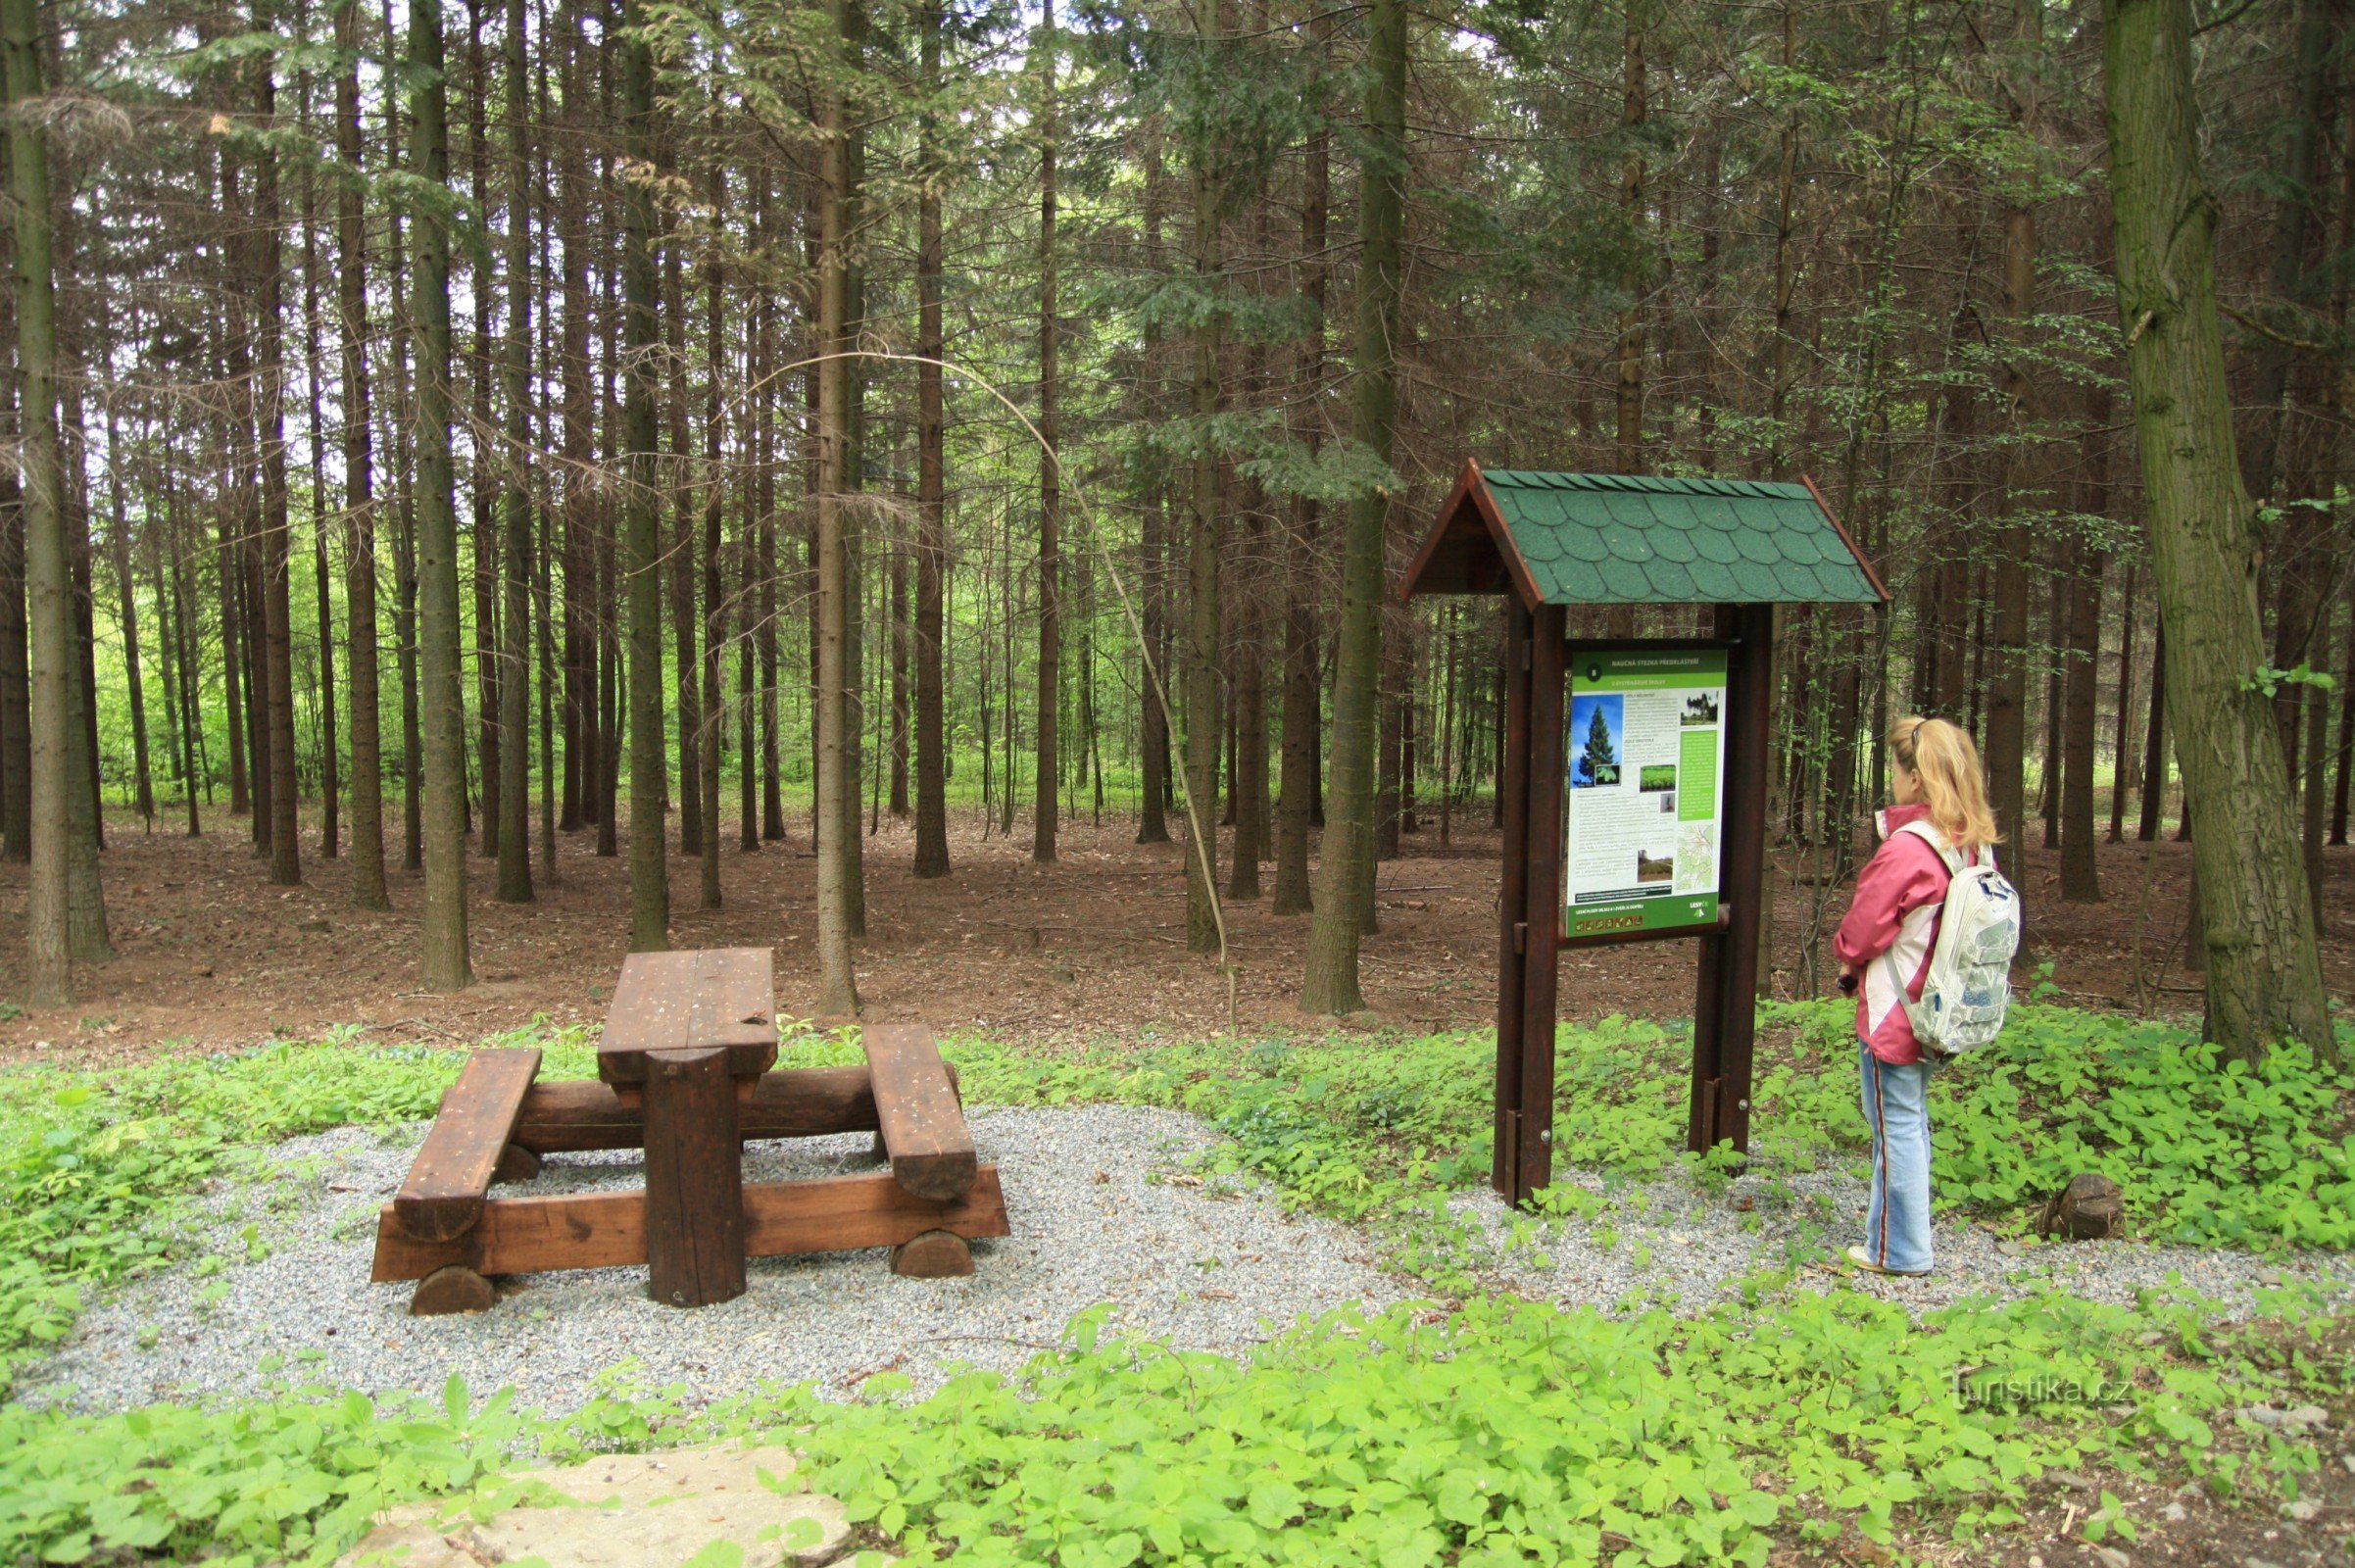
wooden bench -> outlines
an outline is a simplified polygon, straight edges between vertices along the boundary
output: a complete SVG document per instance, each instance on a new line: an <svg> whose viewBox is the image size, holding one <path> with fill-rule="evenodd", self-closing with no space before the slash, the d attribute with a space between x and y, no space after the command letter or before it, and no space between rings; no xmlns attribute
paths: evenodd
<svg viewBox="0 0 2355 1568"><path fill-rule="evenodd" d="M499 1275L646 1263L653 1298L685 1307L724 1300L744 1293L748 1257L891 1247L895 1273L924 1278L971 1272L970 1239L1010 1234L995 1168L980 1163L958 1100L957 1076L923 1027L880 1025L865 1031L866 1067L777 1070L771 955L767 949L633 955L626 960L598 1054L599 1081L536 1084L537 1050L476 1051L449 1094L401 1193L380 1211L373 1279L421 1281L410 1309L419 1314L488 1307ZM740 1167L744 1140L875 1130L890 1170L810 1181L745 1184ZM615 1148L646 1150L645 1191L493 1200L492 1184L535 1175L542 1154Z"/></svg>

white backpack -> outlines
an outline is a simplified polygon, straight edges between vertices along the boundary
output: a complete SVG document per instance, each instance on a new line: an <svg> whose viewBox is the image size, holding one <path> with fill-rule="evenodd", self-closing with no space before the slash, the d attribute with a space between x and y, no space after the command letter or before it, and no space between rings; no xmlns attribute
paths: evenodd
<svg viewBox="0 0 2355 1568"><path fill-rule="evenodd" d="M1897 830L1916 834L1938 854L1951 875L1920 1001L1911 1001L1891 952L1883 956L1917 1041L1930 1054L1951 1058L1994 1040L2004 1020L2009 999L2009 968L2021 940L2022 908L2016 890L1996 869L1991 853L1983 851L1976 865L1968 865L1935 825L1918 819Z"/></svg>

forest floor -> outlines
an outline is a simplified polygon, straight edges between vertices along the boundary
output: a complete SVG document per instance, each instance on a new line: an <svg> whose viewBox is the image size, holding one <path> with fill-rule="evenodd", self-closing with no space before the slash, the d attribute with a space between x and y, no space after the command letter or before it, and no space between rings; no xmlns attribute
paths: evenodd
<svg viewBox="0 0 2355 1568"><path fill-rule="evenodd" d="M75 969L76 1005L35 1014L0 1004L0 1061L52 1053L90 1064L359 1028L374 1039L468 1043L546 1015L557 1024L599 1020L627 948L627 861L595 856L592 831L561 838L558 874L528 906L496 904L492 861L471 858L470 915L476 986L448 997L419 990L416 962L420 876L393 868L389 913L352 907L349 861L319 857L317 822L307 820L303 887L269 887L242 820L215 815L202 839L115 813L103 869L117 959ZM1227 1024L1227 989L1212 964L1184 951L1181 848L1135 845L1131 820L1066 824L1056 863L1033 864L1026 835L983 837L977 815L961 812L952 824L952 875L927 883L911 876L912 829L887 817L866 845L869 937L859 950L859 985L868 1014L1012 1041L1076 1043L1208 1036ZM1382 934L1367 940L1360 968L1368 1009L1349 1024L1427 1032L1481 1025L1493 1017L1499 840L1483 820L1444 847L1429 820L1379 872ZM2182 1012L2197 1007L2198 977L2180 966L2190 846L2102 845L2103 905L2060 903L2055 851L2026 852L2030 937L2071 1004ZM681 947L774 944L784 1006L814 1005L813 858L802 833L751 856L725 851L723 909L697 908L697 863L672 856L673 943ZM1693 958L1683 943L1564 954L1562 1015L1689 1016ZM1309 918L1271 915L1267 899L1225 905L1240 978L1235 1014L1247 1033L1326 1029L1294 1007ZM1815 912L1827 931L1844 906L1844 889L1807 885L1788 863L1778 878L1777 979L1785 996L1809 989L1798 938ZM2355 994L2355 848L2329 851L2324 961L2333 996ZM25 866L0 868L0 994L22 997Z"/></svg>

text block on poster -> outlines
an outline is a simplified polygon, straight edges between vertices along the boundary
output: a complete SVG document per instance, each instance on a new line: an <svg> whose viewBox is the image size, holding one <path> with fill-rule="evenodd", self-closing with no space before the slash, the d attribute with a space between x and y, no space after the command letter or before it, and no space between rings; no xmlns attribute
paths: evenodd
<svg viewBox="0 0 2355 1568"><path fill-rule="evenodd" d="M1571 661L1567 740L1568 771L1564 935L1574 938L1715 924L1719 917L1722 781L1727 656L1723 649L1633 649L1581 652Z"/></svg>

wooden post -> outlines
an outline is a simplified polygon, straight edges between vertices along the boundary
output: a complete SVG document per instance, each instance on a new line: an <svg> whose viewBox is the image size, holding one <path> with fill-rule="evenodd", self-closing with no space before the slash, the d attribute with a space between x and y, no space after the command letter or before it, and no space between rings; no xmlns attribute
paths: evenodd
<svg viewBox="0 0 2355 1568"><path fill-rule="evenodd" d="M1717 606L1717 631L1736 640L1728 671L1721 901L1733 913L1724 933L1703 938L1698 987L1688 1136L1688 1150L1703 1152L1723 1141L1746 1155L1751 1095L1760 902L1765 894L1767 785L1772 738L1770 731L1774 624L1772 605Z"/></svg>
<svg viewBox="0 0 2355 1568"><path fill-rule="evenodd" d="M1531 629L1527 810L1525 837L1524 958L1516 1170L1510 1200L1517 1204L1549 1182L1559 942L1561 938L1566 771L1565 743L1566 612L1548 604L1533 612Z"/></svg>
<svg viewBox="0 0 2355 1568"><path fill-rule="evenodd" d="M746 1290L746 1251L737 1092L726 1046L694 1050L647 1052L644 1087L644 1119L647 1179L646 1240L650 1297L667 1305L699 1306L731 1299Z"/></svg>
<svg viewBox="0 0 2355 1568"><path fill-rule="evenodd" d="M1515 593L1507 591L1504 655L1504 742L1499 785L1502 830L1494 1152L1492 1181L1497 1193L1515 1201L1519 1166L1518 1136L1521 1109L1524 958L1521 940L1527 891L1527 849L1529 778L1531 613Z"/></svg>

